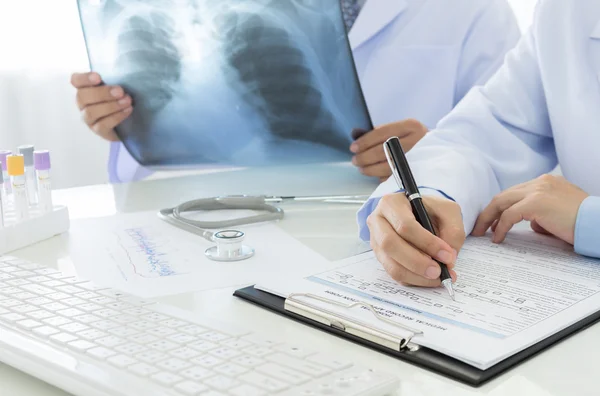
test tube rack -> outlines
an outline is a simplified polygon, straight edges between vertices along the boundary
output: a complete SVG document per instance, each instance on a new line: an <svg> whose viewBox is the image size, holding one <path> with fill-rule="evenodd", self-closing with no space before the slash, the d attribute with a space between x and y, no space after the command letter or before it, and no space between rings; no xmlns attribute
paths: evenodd
<svg viewBox="0 0 600 396"><path fill-rule="evenodd" d="M16 215L13 202L4 202L4 227L0 229L0 254L5 254L28 246L50 238L68 231L70 226L69 214L67 206L54 206L52 211L43 213L34 205L29 205L29 218L19 222L16 221Z"/></svg>

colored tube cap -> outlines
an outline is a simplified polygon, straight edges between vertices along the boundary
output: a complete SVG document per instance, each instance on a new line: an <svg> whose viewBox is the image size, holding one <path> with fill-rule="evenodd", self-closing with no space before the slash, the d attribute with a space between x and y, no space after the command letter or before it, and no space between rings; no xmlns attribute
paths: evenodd
<svg viewBox="0 0 600 396"><path fill-rule="evenodd" d="M51 168L50 155L49 151L47 150L40 150L38 151L34 151L34 166L36 170L48 170Z"/></svg>
<svg viewBox="0 0 600 396"><path fill-rule="evenodd" d="M8 150L0 150L0 160L3 172L7 170L7 157L10 155L12 155L12 151Z"/></svg>
<svg viewBox="0 0 600 396"><path fill-rule="evenodd" d="M11 176L19 176L24 174L24 157L21 155L11 155L7 157L7 162L8 174Z"/></svg>
<svg viewBox="0 0 600 396"><path fill-rule="evenodd" d="M17 148L19 154L23 155L24 159L24 163L27 167L35 165L34 164L33 158L34 146L32 145L22 145Z"/></svg>

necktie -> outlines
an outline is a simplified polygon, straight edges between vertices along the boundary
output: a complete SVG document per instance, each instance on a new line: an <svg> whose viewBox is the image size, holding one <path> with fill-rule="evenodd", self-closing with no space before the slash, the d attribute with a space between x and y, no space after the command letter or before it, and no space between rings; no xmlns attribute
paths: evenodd
<svg viewBox="0 0 600 396"><path fill-rule="evenodd" d="M351 29L361 10L361 6L358 4L358 0L341 0L341 5L342 11L345 24L348 31Z"/></svg>

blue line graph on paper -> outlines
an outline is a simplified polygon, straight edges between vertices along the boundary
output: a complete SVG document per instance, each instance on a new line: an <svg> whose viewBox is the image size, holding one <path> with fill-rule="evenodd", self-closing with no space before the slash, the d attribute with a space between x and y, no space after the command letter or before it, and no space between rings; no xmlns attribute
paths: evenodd
<svg viewBox="0 0 600 396"><path fill-rule="evenodd" d="M168 236L155 230L151 227L133 227L114 232L115 243L106 248L109 254L117 265L119 271L125 280L129 280L135 277L148 279L170 277L188 274L185 269L188 261L177 254L176 244L172 242Z"/></svg>

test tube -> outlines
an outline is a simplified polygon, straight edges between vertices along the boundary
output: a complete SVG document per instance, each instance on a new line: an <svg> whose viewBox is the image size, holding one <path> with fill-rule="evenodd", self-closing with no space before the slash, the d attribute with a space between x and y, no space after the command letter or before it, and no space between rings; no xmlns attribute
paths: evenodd
<svg viewBox="0 0 600 396"><path fill-rule="evenodd" d="M46 150L34 151L34 165L36 173L38 198L38 206L43 214L53 210L52 197L51 183L50 170L51 166L50 159L50 153Z"/></svg>
<svg viewBox="0 0 600 396"><path fill-rule="evenodd" d="M4 189L4 190L6 194L7 195L11 193L11 187L10 178L7 171L7 157L13 153L9 150L0 150L0 160L2 169L3 177L4 183L3 181Z"/></svg>
<svg viewBox="0 0 600 396"><path fill-rule="evenodd" d="M11 155L7 157L7 163L8 173L11 179L12 188L14 199L16 217L16 221L20 222L29 218L29 212L25 174L24 157L21 155Z"/></svg>
<svg viewBox="0 0 600 396"><path fill-rule="evenodd" d="M0 188L0 229L5 227L4 226L4 214L7 196L6 195L4 187ZM3 172L0 172L0 185L4 183L4 179Z"/></svg>
<svg viewBox="0 0 600 396"><path fill-rule="evenodd" d="M27 193L30 205L35 205L37 202L37 190L33 156L34 150L34 145L23 145L18 147L18 153L23 156L24 160L25 174L25 178L27 189Z"/></svg>

